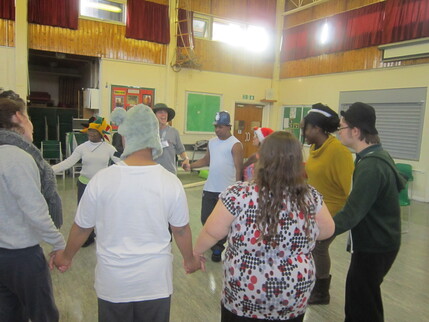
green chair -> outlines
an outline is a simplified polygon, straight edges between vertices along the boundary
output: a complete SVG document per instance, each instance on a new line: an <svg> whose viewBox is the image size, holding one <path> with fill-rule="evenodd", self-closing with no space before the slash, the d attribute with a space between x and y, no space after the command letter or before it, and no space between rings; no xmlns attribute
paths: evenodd
<svg viewBox="0 0 429 322"><path fill-rule="evenodd" d="M61 145L61 141L51 140L46 140L41 142L41 152L44 159L49 163L53 162L58 163L62 161L63 159L62 149ZM63 180L65 177L65 171L62 172Z"/></svg>
<svg viewBox="0 0 429 322"><path fill-rule="evenodd" d="M408 164L401 163L397 163L396 166L399 173L407 179L407 182L405 188L399 192L399 198L400 206L403 207L407 207L407 228L402 230L403 233L408 233L410 224L411 214L411 201L410 196L412 191L412 187L410 185L413 181L412 166Z"/></svg>

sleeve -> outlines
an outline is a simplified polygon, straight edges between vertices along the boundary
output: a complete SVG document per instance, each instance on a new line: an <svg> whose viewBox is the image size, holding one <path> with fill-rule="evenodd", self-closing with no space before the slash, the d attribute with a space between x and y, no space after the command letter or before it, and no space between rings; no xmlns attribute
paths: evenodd
<svg viewBox="0 0 429 322"><path fill-rule="evenodd" d="M243 188L239 185L242 182L237 182L237 183L231 186L230 186L223 192L219 195L219 198L230 213L235 217L240 213L243 206L244 198L241 197Z"/></svg>
<svg viewBox="0 0 429 322"><path fill-rule="evenodd" d="M351 191L349 196L343 209L334 216L335 228L335 235L338 235L355 227L367 214L378 197L381 180L381 173L377 168L375 164L366 164L368 165L361 164L355 171L352 191ZM366 161L362 160L361 163Z"/></svg>
<svg viewBox="0 0 429 322"><path fill-rule="evenodd" d="M169 218L169 222L172 226L177 227L183 227L189 223L189 212L187 200L183 185L179 182L176 189L177 193L175 202L172 202L171 205Z"/></svg>
<svg viewBox="0 0 429 322"><path fill-rule="evenodd" d="M185 148L181 141L179 133L175 128L175 132L176 140L175 138L176 154L178 154L179 155L185 151Z"/></svg>
<svg viewBox="0 0 429 322"><path fill-rule="evenodd" d="M63 237L54 224L49 214L48 206L41 192L41 185L39 171L35 162L29 155L26 154L13 164L10 171L4 174L8 187L11 193L17 201L18 206L30 224L39 234L42 240L54 247L54 250L65 249L65 242Z"/></svg>
<svg viewBox="0 0 429 322"><path fill-rule="evenodd" d="M333 159L333 166L332 177L334 181L339 187L343 192L345 196L348 196L350 192L352 183L352 179L354 168L353 158L351 153L347 149L342 149L336 153Z"/></svg>
<svg viewBox="0 0 429 322"><path fill-rule="evenodd" d="M68 158L61 162L52 166L52 168L55 173L59 173L64 171L70 168L74 165L82 158L83 150L83 145L79 145Z"/></svg>

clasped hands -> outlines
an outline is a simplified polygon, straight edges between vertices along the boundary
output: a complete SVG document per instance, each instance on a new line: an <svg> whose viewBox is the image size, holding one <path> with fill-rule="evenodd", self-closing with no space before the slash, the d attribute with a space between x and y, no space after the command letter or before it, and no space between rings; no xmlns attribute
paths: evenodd
<svg viewBox="0 0 429 322"><path fill-rule="evenodd" d="M49 254L50 258L49 261L49 266L50 270L53 270L55 266L59 271L63 273L67 271L70 267L72 263L72 260L68 259L64 255L64 250L56 250L58 251L54 251Z"/></svg>
<svg viewBox="0 0 429 322"><path fill-rule="evenodd" d="M183 264L186 274L190 274L200 269L204 272L205 272L205 266L206 258L202 255L193 254L193 255L192 259L188 261L184 260Z"/></svg>

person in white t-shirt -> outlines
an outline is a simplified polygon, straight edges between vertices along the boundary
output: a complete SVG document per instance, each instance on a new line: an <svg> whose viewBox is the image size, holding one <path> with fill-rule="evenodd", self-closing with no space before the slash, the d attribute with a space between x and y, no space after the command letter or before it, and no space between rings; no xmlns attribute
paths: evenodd
<svg viewBox="0 0 429 322"><path fill-rule="evenodd" d="M219 194L225 190L229 186L233 184L237 181L241 181L242 176L243 158L243 148L242 144L236 137L231 134L231 122L229 112L223 111L217 113L213 124L215 128L216 137L209 140L207 152L203 158L190 164L190 170L205 166L209 166L209 175L203 189L201 216L203 226L214 209L219 197ZM225 248L226 237L216 243L212 248L212 254L211 259L215 262L220 262L222 252Z"/></svg>
<svg viewBox="0 0 429 322"><path fill-rule="evenodd" d="M112 113L111 118L119 127L118 132L124 137L125 147L121 162L97 173L90 181L79 205L74 223L71 229L66 249L58 253L51 264L64 271L70 267L73 257L94 227L97 233L97 263L95 275L95 287L98 299L99 321L169 321L170 303L172 291L172 260L169 225L177 245L183 257L185 271L190 274L204 266L204 259L193 255L191 231L189 225L189 214L185 192L179 179L153 160L162 153L159 135L158 121L151 109L140 103L129 110L117 109Z"/></svg>
<svg viewBox="0 0 429 322"><path fill-rule="evenodd" d="M108 125L105 119L101 117L97 117L81 132L88 133L88 140L82 144L78 145L71 155L65 160L52 166L55 173L60 173L72 167L80 160L82 160L82 167L77 182L77 202L79 203L90 179L100 170L108 167L110 160L116 163L120 161L119 157L115 156L116 150L110 143L106 142L108 138L106 134L109 134L110 125ZM87 247L93 243L95 239L95 234L93 231L88 239L83 245L83 247Z"/></svg>

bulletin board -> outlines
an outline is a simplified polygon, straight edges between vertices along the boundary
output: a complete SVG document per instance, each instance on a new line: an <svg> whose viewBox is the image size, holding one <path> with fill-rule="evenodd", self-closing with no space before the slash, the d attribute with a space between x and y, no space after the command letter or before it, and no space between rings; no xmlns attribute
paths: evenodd
<svg viewBox="0 0 429 322"><path fill-rule="evenodd" d="M112 112L116 107L122 107L128 109L135 105L142 103L152 108L153 108L155 97L155 88L147 88L133 87L118 85L111 85L111 108Z"/></svg>
<svg viewBox="0 0 429 322"><path fill-rule="evenodd" d="M290 106L283 106L283 114L281 118L282 122L281 128L286 131L288 131L294 134L296 138L298 138L302 143L302 135L300 125L301 122L311 108L311 105L292 105Z"/></svg>
<svg viewBox="0 0 429 322"><path fill-rule="evenodd" d="M190 132L209 133L213 133L214 131L213 123L215 118L216 113L220 111L222 95L218 94L203 93L193 92L186 92L186 132Z"/></svg>

